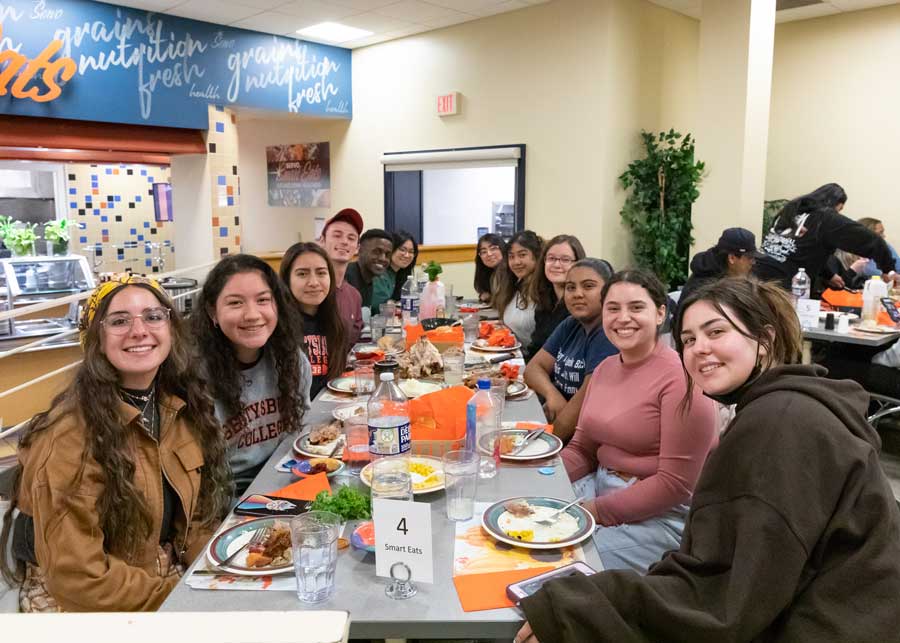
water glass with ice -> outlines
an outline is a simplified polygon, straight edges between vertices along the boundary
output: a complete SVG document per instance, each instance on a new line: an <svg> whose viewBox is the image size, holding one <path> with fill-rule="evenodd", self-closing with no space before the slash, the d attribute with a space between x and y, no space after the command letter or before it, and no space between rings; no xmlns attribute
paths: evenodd
<svg viewBox="0 0 900 643"><path fill-rule="evenodd" d="M341 528L342 518L336 514L324 511L311 511L292 518L290 524L293 562L297 584L297 592L299 600L306 603L318 603L326 600L335 593L335 573L337 561L337 543Z"/></svg>
<svg viewBox="0 0 900 643"><path fill-rule="evenodd" d="M454 354L447 352L442 357L444 372L444 381L447 386L454 386L462 384L465 371L465 355L461 352Z"/></svg>
<svg viewBox="0 0 900 643"><path fill-rule="evenodd" d="M387 323L387 319L382 315L373 315L370 321L371 337L372 342L376 342L384 336Z"/></svg>
<svg viewBox="0 0 900 643"><path fill-rule="evenodd" d="M448 519L454 521L461 521L471 519L474 513L474 506L480 462L480 457L477 452L465 450L455 450L446 452L442 457L445 485L446 510Z"/></svg>
<svg viewBox="0 0 900 643"><path fill-rule="evenodd" d="M354 371L357 396L366 396L372 393L375 389L374 370L374 360L368 359L357 359L354 364Z"/></svg>
<svg viewBox="0 0 900 643"><path fill-rule="evenodd" d="M473 344L478 338L480 321L477 315L471 314L462 318L462 323L464 334L464 342L468 345Z"/></svg>
<svg viewBox="0 0 900 643"><path fill-rule="evenodd" d="M391 456L375 459L372 464L371 495L373 500L379 498L397 500L413 500L412 480L409 468L409 458L404 456Z"/></svg>

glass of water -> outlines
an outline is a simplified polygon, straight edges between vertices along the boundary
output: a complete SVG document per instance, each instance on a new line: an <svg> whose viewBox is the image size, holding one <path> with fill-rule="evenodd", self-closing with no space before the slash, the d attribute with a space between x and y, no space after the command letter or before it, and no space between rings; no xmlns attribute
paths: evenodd
<svg viewBox="0 0 900 643"><path fill-rule="evenodd" d="M371 496L373 500L379 498L397 500L413 500L412 480L409 468L409 458L404 456L380 457L372 462Z"/></svg>
<svg viewBox="0 0 900 643"><path fill-rule="evenodd" d="M326 600L334 594L338 538L341 530L342 518L336 514L324 511L311 511L294 517L290 522L293 563L297 582L297 592L299 600L306 603L318 603Z"/></svg>
<svg viewBox="0 0 900 643"><path fill-rule="evenodd" d="M452 450L444 454L442 458L446 493L446 508L448 520L459 521L471 519L474 513L474 506L480 462L480 455L474 451L460 450Z"/></svg>
<svg viewBox="0 0 900 643"><path fill-rule="evenodd" d="M354 476L358 476L361 470L369 462L368 426L367 415L355 415L344 421L345 439L345 449L343 458L349 468L349 473Z"/></svg>
<svg viewBox="0 0 900 643"><path fill-rule="evenodd" d="M465 373L465 354L461 352L455 353L449 351L442 356L444 371L444 381L447 386L456 386L462 384Z"/></svg>

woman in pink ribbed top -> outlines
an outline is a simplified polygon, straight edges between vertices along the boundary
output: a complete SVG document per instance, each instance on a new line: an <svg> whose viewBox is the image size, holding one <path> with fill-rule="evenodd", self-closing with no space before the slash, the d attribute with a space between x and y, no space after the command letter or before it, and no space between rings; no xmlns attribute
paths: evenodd
<svg viewBox="0 0 900 643"><path fill-rule="evenodd" d="M593 371L574 436L561 455L576 494L585 498L582 504L602 527L592 537L606 569L634 569L642 573L666 551L679 547L691 494L707 455L717 442L715 404L695 388L691 405L684 413L680 404L687 390L679 355L657 338L666 312L666 292L653 273L636 270L615 273L603 290L603 326L606 335L621 353L607 358Z"/></svg>

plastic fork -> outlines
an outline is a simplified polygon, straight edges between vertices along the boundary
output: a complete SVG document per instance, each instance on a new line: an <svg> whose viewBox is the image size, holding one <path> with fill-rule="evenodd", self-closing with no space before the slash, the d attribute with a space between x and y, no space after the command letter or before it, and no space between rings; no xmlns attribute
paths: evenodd
<svg viewBox="0 0 900 643"><path fill-rule="evenodd" d="M264 543L268 537L270 530L268 527L260 527L254 531L250 539L236 551L221 562L218 566L221 567L225 567L234 560L237 556L239 554L251 546Z"/></svg>
<svg viewBox="0 0 900 643"><path fill-rule="evenodd" d="M552 526L562 513L563 513L569 508L582 501L585 497L580 497L559 509L555 512L544 518L534 520L535 523L547 526Z"/></svg>

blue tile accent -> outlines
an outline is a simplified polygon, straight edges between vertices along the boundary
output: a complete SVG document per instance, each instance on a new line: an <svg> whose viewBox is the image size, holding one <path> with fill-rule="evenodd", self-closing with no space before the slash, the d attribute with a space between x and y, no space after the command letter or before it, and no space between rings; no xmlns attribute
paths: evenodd
<svg viewBox="0 0 900 643"><path fill-rule="evenodd" d="M93 213L95 216L99 216L100 215L100 211L99 209L95 209L94 208Z"/></svg>
<svg viewBox="0 0 900 643"><path fill-rule="evenodd" d="M83 236L79 237L79 243L87 243L88 239L86 236Z"/></svg>
<svg viewBox="0 0 900 643"><path fill-rule="evenodd" d="M115 195L114 200L117 202L121 201L121 196L119 195Z"/></svg>
<svg viewBox="0 0 900 643"><path fill-rule="evenodd" d="M98 175L94 174L93 173L90 177L92 181L97 181L98 179Z"/></svg>
<svg viewBox="0 0 900 643"><path fill-rule="evenodd" d="M151 267L152 265L152 260L150 259L146 259L145 262L145 266L147 267Z"/></svg>
<svg viewBox="0 0 900 643"><path fill-rule="evenodd" d="M132 235L136 235L137 233L137 232L136 228L130 228L130 234Z"/></svg>
<svg viewBox="0 0 900 643"><path fill-rule="evenodd" d="M138 195L135 196L135 201L137 202L141 202L142 200L142 196Z"/></svg>
<svg viewBox="0 0 900 643"><path fill-rule="evenodd" d="M101 215L101 222L105 223L108 222L108 216L106 215Z"/></svg>
<svg viewBox="0 0 900 643"><path fill-rule="evenodd" d="M147 254L151 254L151 248L149 245L145 245L144 249L144 253Z"/></svg>
<svg viewBox="0 0 900 643"><path fill-rule="evenodd" d="M146 169L142 169L140 172L141 176L145 176L147 175L147 171Z"/></svg>
<svg viewBox="0 0 900 643"><path fill-rule="evenodd" d="M86 225L84 222L79 222L77 225L79 230L85 230L87 226Z"/></svg>
<svg viewBox="0 0 900 643"><path fill-rule="evenodd" d="M145 221L143 224L144 229L145 228L149 228L150 226L150 222Z"/></svg>
<svg viewBox="0 0 900 643"><path fill-rule="evenodd" d="M109 230L107 229L101 229L101 234L105 236L108 236L109 234Z"/></svg>
<svg viewBox="0 0 900 643"><path fill-rule="evenodd" d="M215 131L220 133L224 133L225 130L223 122L216 122L215 127Z"/></svg>
<svg viewBox="0 0 900 643"><path fill-rule="evenodd" d="M230 206L234 206L234 200L233 196L228 196L227 199L227 205Z"/></svg>
<svg viewBox="0 0 900 643"><path fill-rule="evenodd" d="M144 239L144 235L138 235L137 238L138 241L143 241Z"/></svg>
<svg viewBox="0 0 900 643"><path fill-rule="evenodd" d="M77 203L75 202L70 202L69 205L71 209L77 209Z"/></svg>
<svg viewBox="0 0 900 643"><path fill-rule="evenodd" d="M69 188L69 194L73 195L77 194L77 189L73 187L74 188Z"/></svg>
<svg viewBox="0 0 900 643"><path fill-rule="evenodd" d="M92 181L91 186L93 188L97 188L99 187L99 183L96 181Z"/></svg>
<svg viewBox="0 0 900 643"><path fill-rule="evenodd" d="M220 227L219 229L219 233L220 237L227 237L228 235L228 228L226 227Z"/></svg>
<svg viewBox="0 0 900 643"><path fill-rule="evenodd" d="M107 175L111 175L112 173L112 168L107 168L106 167L105 172Z"/></svg>
<svg viewBox="0 0 900 643"><path fill-rule="evenodd" d="M219 177L218 175L218 185L226 185L226 178L224 175L220 175Z"/></svg>

